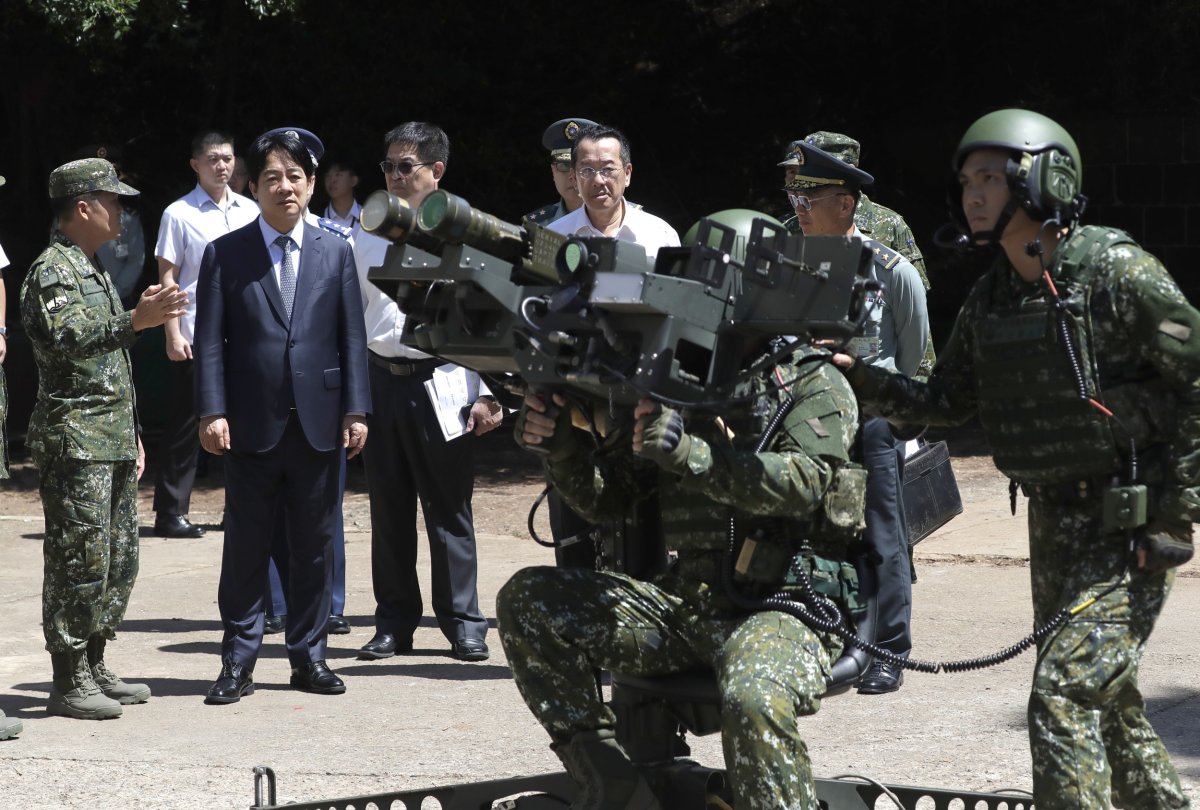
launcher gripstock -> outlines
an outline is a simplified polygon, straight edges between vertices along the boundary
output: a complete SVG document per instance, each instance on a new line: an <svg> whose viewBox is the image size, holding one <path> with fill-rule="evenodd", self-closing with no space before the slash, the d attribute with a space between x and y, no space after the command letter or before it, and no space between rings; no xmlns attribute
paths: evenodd
<svg viewBox="0 0 1200 810"><path fill-rule="evenodd" d="M381 267L370 269L367 277L395 299L407 317L402 341L420 350L486 374L517 375L532 388L567 388L607 402L630 405L647 395L696 404L720 400L734 387L747 354L772 336L787 335L803 338L846 338L856 333L872 257L857 238L826 237L803 238L763 219L755 219L748 238L713 220L701 221L696 246L661 249L652 264L641 246L621 240L560 235L533 223L516 226L470 207L466 201L439 189L428 196L415 213L382 190L369 198L360 217L365 230L393 239ZM436 240L441 256L413 247L413 233ZM743 263L731 258L740 239L746 240Z"/></svg>

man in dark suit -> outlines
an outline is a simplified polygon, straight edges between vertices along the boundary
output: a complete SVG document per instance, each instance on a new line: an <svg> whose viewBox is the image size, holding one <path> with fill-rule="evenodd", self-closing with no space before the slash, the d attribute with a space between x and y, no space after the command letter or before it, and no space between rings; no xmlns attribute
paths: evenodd
<svg viewBox="0 0 1200 810"><path fill-rule="evenodd" d="M285 640L295 689L325 694L342 694L346 687L324 662L331 593L329 549L336 528L341 447L353 458L365 444L370 400L361 299L352 253L347 242L304 222L303 214L315 184L315 161L299 135L291 130L260 135L246 155L251 187L263 212L258 220L209 244L200 268L194 353L200 440L207 451L225 455L226 509L225 539L218 602L224 628L221 673L206 697L207 703L232 703L253 692L252 673L263 636L263 603L271 538L280 506L287 514L291 567Z"/></svg>

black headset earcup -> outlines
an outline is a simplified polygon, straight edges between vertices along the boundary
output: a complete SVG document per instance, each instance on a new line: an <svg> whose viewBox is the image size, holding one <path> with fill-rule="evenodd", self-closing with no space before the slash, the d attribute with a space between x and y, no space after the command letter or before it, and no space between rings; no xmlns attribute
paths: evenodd
<svg viewBox="0 0 1200 810"><path fill-rule="evenodd" d="M1057 149L1050 149L1035 155L1023 154L1018 170L1019 175L1024 175L1025 192L1021 198L1036 219L1046 219L1056 213L1062 214L1071 212L1080 190L1077 166L1069 155Z"/></svg>

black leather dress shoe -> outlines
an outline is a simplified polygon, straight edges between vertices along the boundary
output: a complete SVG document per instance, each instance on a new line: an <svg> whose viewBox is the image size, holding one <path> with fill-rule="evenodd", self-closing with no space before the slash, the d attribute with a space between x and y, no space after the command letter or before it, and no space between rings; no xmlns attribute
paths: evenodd
<svg viewBox="0 0 1200 810"><path fill-rule="evenodd" d="M254 694L254 686L251 671L244 668L243 664L225 661L222 666L220 675L208 692L204 702L208 704L229 704L238 702L242 696Z"/></svg>
<svg viewBox="0 0 1200 810"><path fill-rule="evenodd" d="M391 657L398 652L412 651L412 640L399 641L393 634L384 632L376 632L373 638L365 645L359 649L357 657L360 660L378 660Z"/></svg>
<svg viewBox="0 0 1200 810"><path fill-rule="evenodd" d="M482 639L466 638L454 642L452 646L452 654L461 661L480 661L488 659L490 654L488 646Z"/></svg>
<svg viewBox="0 0 1200 810"><path fill-rule="evenodd" d="M189 538L199 538L205 534L204 528L189 521L186 517L173 515L166 515L157 517L154 526L154 532L155 536L180 539Z"/></svg>
<svg viewBox="0 0 1200 810"><path fill-rule="evenodd" d="M331 695L344 693L346 689L344 682L330 670L324 660L311 662L302 666L293 668L290 683L292 687L302 691Z"/></svg>
<svg viewBox="0 0 1200 810"><path fill-rule="evenodd" d="M897 665L885 661L875 660L858 682L858 694L883 694L897 691L903 683L903 670Z"/></svg>
<svg viewBox="0 0 1200 810"><path fill-rule="evenodd" d="M285 630L286 626L286 615L278 616L267 615L264 621L264 634L276 634Z"/></svg>
<svg viewBox="0 0 1200 810"><path fill-rule="evenodd" d="M327 625L327 633L335 635L349 634L351 630L349 623L343 616L337 615L330 615Z"/></svg>

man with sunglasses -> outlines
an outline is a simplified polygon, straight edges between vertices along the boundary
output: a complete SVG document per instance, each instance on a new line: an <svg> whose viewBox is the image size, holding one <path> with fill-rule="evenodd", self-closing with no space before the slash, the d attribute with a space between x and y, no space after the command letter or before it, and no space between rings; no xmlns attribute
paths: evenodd
<svg viewBox="0 0 1200 810"><path fill-rule="evenodd" d="M861 192L853 221L863 236L879 242L904 256L917 271L927 292L931 289L923 255L917 245L911 228L899 213L871 199ZM817 131L806 135L803 139L789 144L786 159L777 165L784 167L785 185L796 174L798 145L806 142L856 167L860 163L861 146L858 141L844 134L830 131ZM922 379L927 378L937 360L931 336L927 335L926 352L914 377ZM792 216L784 221L784 226L793 233L800 232L798 217Z"/></svg>
<svg viewBox="0 0 1200 810"><path fill-rule="evenodd" d="M400 342L405 317L396 303L368 280L369 269L382 264L389 241L363 231L355 243L355 257L364 301L373 414L371 449L363 453L371 505L373 586L376 599L375 635L357 654L362 661L384 659L413 648L413 635L422 618L423 606L417 571L417 502L419 496L429 541L432 571L432 605L439 627L451 644L451 654L462 661L481 661L490 657L485 637L489 625L480 610L477 589L477 555L471 503L474 474L474 437L470 434L446 441L425 386L442 362ZM445 132L429 122L407 122L385 134L386 158L379 163L389 191L414 209L438 187L448 161L449 141ZM478 436L500 425L503 413L474 372L468 372L468 389L481 392L469 409L467 432Z"/></svg>
<svg viewBox="0 0 1200 810"><path fill-rule="evenodd" d="M577 187L583 201L581 207L550 224L549 228L555 232L586 237L609 237L640 244L645 248L648 258L653 260L661 247L680 246L678 233L663 220L626 202L623 194L631 182L633 168L630 145L625 135L615 128L597 124L582 127L577 135L571 152Z"/></svg>
<svg viewBox="0 0 1200 810"><path fill-rule="evenodd" d="M928 324L924 284L914 266L897 252L873 240L865 239L854 221L862 186L873 183L872 175L808 143L801 142L795 153L795 171L784 187L805 236L842 236L862 238L874 255L873 276L881 288L866 300L869 311L865 334L853 340L854 351L864 362L909 376L915 375L925 352ZM904 445L893 434L886 420L874 418L862 422L859 439L860 460L868 470L866 528L862 537L875 559L877 611L874 643L898 657L906 659L911 651L911 572L902 496ZM859 681L860 694L880 694L896 691L904 682L900 666L877 658Z"/></svg>

